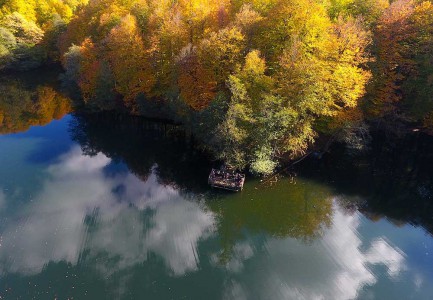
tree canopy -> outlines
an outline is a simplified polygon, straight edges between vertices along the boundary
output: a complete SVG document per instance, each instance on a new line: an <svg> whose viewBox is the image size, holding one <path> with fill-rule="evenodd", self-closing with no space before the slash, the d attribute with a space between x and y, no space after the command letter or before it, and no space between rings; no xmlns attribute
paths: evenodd
<svg viewBox="0 0 433 300"><path fill-rule="evenodd" d="M0 67L28 69L45 60L61 60L65 70L63 79L66 86L78 87L85 105L94 109L123 109L135 114L153 115L152 105L162 106L165 116L183 122L216 157L236 167L248 167L256 174L271 174L282 158L294 158L306 153L320 136L336 137L359 149L366 132L367 124L381 118L423 126L428 131L433 131L433 102L431 97L433 6L430 1L410 0L253 0L214 1L202 0L46 0L36 1L6 0L0 10Z"/></svg>

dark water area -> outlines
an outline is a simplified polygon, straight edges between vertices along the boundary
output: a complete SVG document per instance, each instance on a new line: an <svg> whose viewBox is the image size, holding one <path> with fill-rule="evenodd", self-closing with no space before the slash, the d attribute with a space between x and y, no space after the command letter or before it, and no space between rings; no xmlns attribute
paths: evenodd
<svg viewBox="0 0 433 300"><path fill-rule="evenodd" d="M178 125L107 113L95 114L72 113L66 97L53 84L42 81L33 87L20 84L20 80L2 81L0 100L1 125L0 146L0 299L433 299L433 263L433 139L418 132L398 141L377 135L368 153L354 155L338 145L319 159L312 156L301 162L287 175L282 175L275 181L248 177L243 191L239 193L220 192L207 186L207 176L215 161L196 148L190 136Z"/></svg>
<svg viewBox="0 0 433 300"><path fill-rule="evenodd" d="M349 201L347 205L355 205L357 209L374 219L385 217L397 223L409 223L416 226L421 226L433 235L433 151L433 137L419 132L414 132L400 139L393 137L388 137L382 133L377 132L370 146L370 150L362 155L351 155L341 146L334 147L331 152L319 160L311 159L306 161L298 170L300 175L318 180L329 184L349 195L362 198L362 201Z"/></svg>

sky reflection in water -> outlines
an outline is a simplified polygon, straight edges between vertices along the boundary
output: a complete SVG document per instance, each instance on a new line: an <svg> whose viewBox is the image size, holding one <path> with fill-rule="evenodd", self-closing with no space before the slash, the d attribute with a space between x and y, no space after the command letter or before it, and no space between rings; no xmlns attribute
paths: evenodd
<svg viewBox="0 0 433 300"><path fill-rule="evenodd" d="M387 221L371 222L358 212L350 212L339 206L339 197L332 191L323 199L314 199L329 204L329 213L317 225L310 219L308 225L315 226L310 238L303 229L302 220L297 224L288 222L284 231L271 232L271 219L260 215L269 213L265 206L255 212L258 216L239 225L238 234L230 237L232 222L224 229L231 205L260 205L262 202L247 199L258 183L250 182L243 196L226 196L196 195L159 182L156 164L148 177L143 180L130 172L123 164L114 162L103 153L92 156L84 155L80 147L70 141L64 141L63 147L66 151L44 162L27 160L53 137L50 129L45 134L36 138L33 131L23 136L0 137L0 163L8 161L10 166L21 166L11 172L22 176L14 176L14 181L3 184L9 177L8 170L1 170L0 208L1 220L0 272L2 279L0 295L43 295L49 299L53 295L84 297L91 294L92 280L102 282L105 295L95 292L102 299L106 297L134 298L143 295L161 299L172 296L176 298L261 299L380 299L384 296L396 295L397 299L427 299L433 292L431 286L433 261L427 253L433 249L432 239L419 228L408 226L397 228ZM80 287L50 280L44 281L44 276L51 278L49 273L62 278L68 274L52 266L66 263L71 273L90 272L94 278L88 281L82 279ZM280 191L297 189L305 195L312 189L328 189L299 177L296 188L283 180L280 184L286 186ZM291 201L282 194L280 200L273 196L266 200L278 210L280 201ZM303 218L302 204L290 213L297 218ZM221 256L226 238L231 247L228 256ZM27 187L28 194L19 193L21 188L31 181L34 188ZM38 282L39 287L26 286L22 282ZM233 217L233 223L249 216ZM28 152L9 152L20 147ZM13 202L28 195L28 201Z"/></svg>

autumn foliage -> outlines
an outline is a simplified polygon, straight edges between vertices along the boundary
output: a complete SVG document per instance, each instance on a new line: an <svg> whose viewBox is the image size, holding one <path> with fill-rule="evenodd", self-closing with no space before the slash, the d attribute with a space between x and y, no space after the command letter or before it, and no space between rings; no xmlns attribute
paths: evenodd
<svg viewBox="0 0 433 300"><path fill-rule="evenodd" d="M16 80L10 81L0 80L0 92L2 95L2 101L0 101L0 134L14 133L28 130L31 126L48 124L54 119L59 119L71 111L71 104L68 98L58 92L55 87L48 85L40 85L36 87L25 87L22 82Z"/></svg>
<svg viewBox="0 0 433 300"><path fill-rule="evenodd" d="M360 146L370 124L385 119L423 127L431 133L433 109L432 91L433 79L433 6L430 1L408 0L256 0L252 1L238 0L66 0L45 0L41 1L7 0L0 10L0 65L11 66L34 56L27 53L39 45L45 45L46 53L57 53L65 69L64 84L79 88L84 104L95 109L123 109L135 114L153 116L148 108L154 103L165 108L166 116L186 123L203 144L219 158L239 167L250 166L253 172L264 174L272 173L281 158L293 158L305 154L320 134Z"/></svg>

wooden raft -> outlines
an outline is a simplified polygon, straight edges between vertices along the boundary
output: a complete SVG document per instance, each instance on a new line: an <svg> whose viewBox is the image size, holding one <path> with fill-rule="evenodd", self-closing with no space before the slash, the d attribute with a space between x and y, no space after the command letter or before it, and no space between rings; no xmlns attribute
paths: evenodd
<svg viewBox="0 0 433 300"><path fill-rule="evenodd" d="M212 187L219 188L232 191L242 191L245 180L245 175L234 171L228 170L225 167L220 169L212 169L208 178L208 182Z"/></svg>

